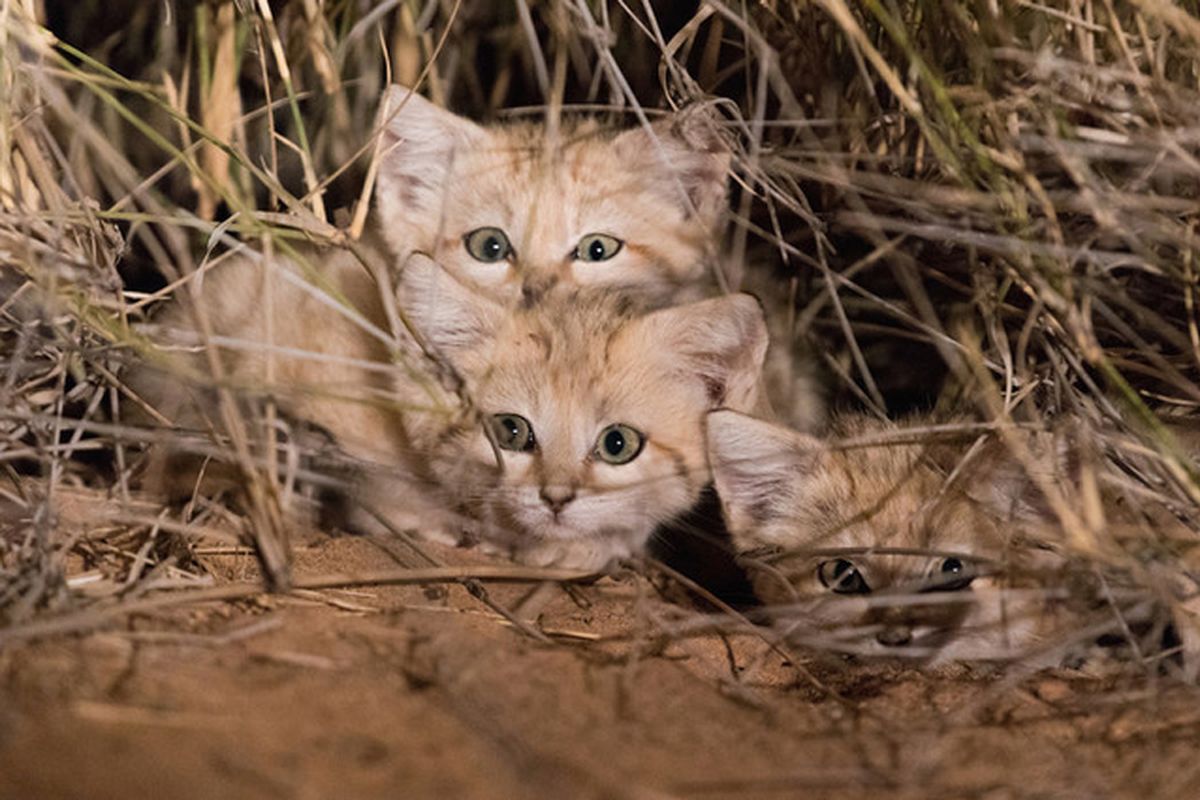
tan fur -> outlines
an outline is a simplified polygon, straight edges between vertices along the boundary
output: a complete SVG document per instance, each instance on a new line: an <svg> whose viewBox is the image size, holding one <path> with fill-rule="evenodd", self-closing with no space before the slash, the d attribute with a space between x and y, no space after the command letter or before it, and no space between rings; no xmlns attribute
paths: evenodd
<svg viewBox="0 0 1200 800"><path fill-rule="evenodd" d="M1020 574L1061 564L1057 557L1028 540L1030 484L1020 478L1019 469L989 450L965 465L961 476L948 486L947 473L965 453L962 447L877 443L903 433L902 429L856 417L836 420L830 443L726 410L708 417L709 454L718 490L737 549L747 555L756 590L770 604L799 604L799 622L822 631L827 643L861 653L918 655L940 659L1014 657L1037 645L1056 616L1050 604L1034 592L1022 595L1000 591L1020 586ZM869 587L867 594L836 594L817 578L821 563L831 565L840 558L852 563ZM941 570L949 557L980 573L968 586L955 591L935 591L932 586L955 577ZM876 440L876 445L840 448L837 441Z"/></svg>
<svg viewBox="0 0 1200 800"><path fill-rule="evenodd" d="M375 195L378 226L394 264L403 264L414 251L429 255L463 281L505 302L535 303L557 287L605 286L631 293L651 307L692 301L716 293L721 228L727 211L727 177L731 156L703 106L666 116L648 127L615 132L592 119L566 118L553 140L543 124L524 122L482 126L440 108L397 85L384 97L379 173ZM779 314L773 315L772 348L768 358L764 394L778 416L801 430L818 431L824 418L824 402L810 355L794 347ZM464 237L483 227L495 227L506 233L514 252L507 260L486 264L469 255ZM575 258L574 250L584 236L598 232L622 241L621 251L608 261L588 262ZM750 289L782 311L776 285L764 284Z"/></svg>
<svg viewBox="0 0 1200 800"><path fill-rule="evenodd" d="M645 301L658 305L696 299L712 292L720 225L726 208L726 175L730 156L699 111L669 117L651 127L617 133L601 128L594 120L566 121L553 142L541 124L519 123L484 127L450 113L398 85L390 90L384 102L384 127L376 200L381 229L393 256L401 263L415 250L431 256L458 277L488 289L501 298L534 301L556 285L607 285L634 289ZM511 259L485 264L471 257L464 245L465 235L484 226L503 229L515 251ZM576 260L573 252L585 235L603 233L624 242L615 257L598 263Z"/></svg>
<svg viewBox="0 0 1200 800"><path fill-rule="evenodd" d="M719 229L725 209L728 155L702 113L675 114L646 129L613 132L592 121L565 121L553 142L541 125L524 123L480 127L396 85L384 98L374 218L385 247L362 247L373 263L366 269L345 252L301 250L299 262L239 255L193 284L235 398L274 400L294 442L337 462L334 471L350 485L351 527L377 528L373 512L394 525L453 540L481 540L531 562L595 566L638 549L656 524L690 506L706 479L701 415L720 404L751 409L767 339L760 307L744 295L651 314L645 311L711 294ZM159 320L189 351L167 376L145 367L131 377L134 386L182 428L223 431L196 318L175 304ZM650 437L636 461L615 468L592 457L598 431L614 422L633 425ZM496 413L518 413L532 421L540 444L535 453L497 453L483 431ZM196 479L196 459L161 447L149 474L166 491L186 490ZM513 249L506 259L487 264L469 254L465 237L483 227L502 229ZM622 245L614 257L593 263L576 257L576 246L592 233L615 237ZM415 330L397 329L388 311L393 292ZM545 492L575 497L560 513L548 515ZM448 375L416 345L419 339L458 374ZM209 468L209 479L237 483L237 472ZM472 408L448 390L463 378ZM276 314L263 314L268 280Z"/></svg>
<svg viewBox="0 0 1200 800"><path fill-rule="evenodd" d="M707 479L702 416L719 405L752 409L767 341L760 306L747 295L735 295L647 313L629 298L606 290L560 291L529 307L513 309L479 295L428 259L414 257L399 276L395 296L418 338L461 376L477 415L466 413L407 335L390 340L384 306L390 271L369 272L341 252L316 263L318 290L289 262L234 259L206 277L199 296L224 344L220 350L229 384L259 396L270 394L285 417L324 429L346 462L339 467L350 483L351 527L374 530L371 508L396 526L448 541L479 541L527 562L594 568L640 549L657 524L691 507ZM147 370L133 378L134 386L186 428L216 415L210 389L184 391L178 376L162 381ZM503 413L520 414L531 422L539 444L532 453L496 452L484 430L487 419ZM613 466L595 458L597 435L613 422L633 426L648 439L642 454L628 464ZM274 383L266 386L268 320L261 310L266 280L274 291ZM163 316L163 327L195 342L191 318L178 307ZM544 497L547 492L561 498L567 489L574 497L556 511ZM344 297L361 317L330 307L335 297ZM203 374L194 356L189 368Z"/></svg>
<svg viewBox="0 0 1200 800"><path fill-rule="evenodd" d="M825 427L827 410L826 389L819 377L819 363L808 342L796 335L793 327L795 320L794 297L788 289L788 279L761 267L747 269L743 277L741 288L763 300L771 343L764 366L764 394L770 405L770 417L804 433L820 434Z"/></svg>

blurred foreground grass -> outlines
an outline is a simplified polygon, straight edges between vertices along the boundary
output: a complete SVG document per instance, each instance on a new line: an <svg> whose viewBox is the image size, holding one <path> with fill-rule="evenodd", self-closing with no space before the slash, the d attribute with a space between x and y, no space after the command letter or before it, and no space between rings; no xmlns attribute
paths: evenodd
<svg viewBox="0 0 1200 800"><path fill-rule="evenodd" d="M1183 638L1185 678L1200 669L1196 568L1200 491L1195 464L1162 420L1187 418L1200 403L1195 227L1200 215L1200 22L1193 3L1070 0L1049 3L915 0L782 0L754 3L452 0L179 2L0 0L0 504L0 623L9 626L206 579L195 550L209 521L231 512L203 503L170 512L133 507L131 477L141 445L159 433L125 424L122 409L138 402L121 384L121 368L146 351L134 327L198 268L238 241L273 248L304 237L339 245L359 237L365 227L376 104L388 81L403 82L458 111L483 120L576 108L629 116L716 96L736 151L727 252L729 278L791 300L778 306L798 346L819 355L835 404L894 416L929 409L977 415L998 427L1069 418L1092 447L1081 485L1058 487L1063 549L1121 574L1168 611ZM252 509L235 523L277 581L287 582L287 548L271 476L265 471ZM85 536L65 530L58 498L73 491L122 509ZM1098 500L1100 492L1121 497L1137 521L1113 525Z"/></svg>

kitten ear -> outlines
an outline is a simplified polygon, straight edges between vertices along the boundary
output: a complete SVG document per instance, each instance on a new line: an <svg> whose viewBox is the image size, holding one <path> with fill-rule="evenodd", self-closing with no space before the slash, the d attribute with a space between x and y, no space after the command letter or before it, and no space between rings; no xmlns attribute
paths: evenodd
<svg viewBox="0 0 1200 800"><path fill-rule="evenodd" d="M730 410L724 409L711 412L706 418L706 438L709 463L730 531L739 537L771 517L774 509L786 504L803 481L820 469L823 446L816 438Z"/></svg>
<svg viewBox="0 0 1200 800"><path fill-rule="evenodd" d="M399 308L424 342L452 359L458 353L477 349L483 343L492 338L504 317L502 306L484 294L462 283L436 261L422 254L412 254L399 272L396 291Z"/></svg>
<svg viewBox="0 0 1200 800"><path fill-rule="evenodd" d="M957 482L965 494L998 519L1024 523L1040 523L1052 521L1054 513L1038 486L1040 481L1062 488L1078 485L1082 458L1095 458L1097 454L1084 452L1088 437L1080 437L1080 431L1062 428L1021 434L1021 441L1030 461L1021 461L999 438L988 441L973 462L968 464Z"/></svg>
<svg viewBox="0 0 1200 800"><path fill-rule="evenodd" d="M758 400L758 391L768 339L768 334L762 307L752 295L741 293L659 310L641 319L641 331L646 347L666 353L673 367L703 381L711 408L726 407L743 411L752 411Z"/></svg>
<svg viewBox="0 0 1200 800"><path fill-rule="evenodd" d="M645 178L649 188L662 194L680 205L685 215L695 215L705 228L716 228L727 207L727 176L732 154L720 135L717 116L706 106L693 106L652 123L649 127L639 127L620 134L613 143L618 157Z"/></svg>
<svg viewBox="0 0 1200 800"><path fill-rule="evenodd" d="M407 87L395 84L387 88L380 106L381 145L376 192L376 199L384 219L408 213L440 209L442 193L456 153L479 144L488 137L485 129L473 122L439 107Z"/></svg>

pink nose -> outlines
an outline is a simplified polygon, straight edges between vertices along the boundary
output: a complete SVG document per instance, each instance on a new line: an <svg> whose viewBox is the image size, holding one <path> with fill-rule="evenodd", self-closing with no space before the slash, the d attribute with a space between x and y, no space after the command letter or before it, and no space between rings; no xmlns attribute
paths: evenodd
<svg viewBox="0 0 1200 800"><path fill-rule="evenodd" d="M553 485L549 486L543 486L540 491L540 496L543 501L552 511L556 515L562 511L576 496L575 488L571 486L561 485Z"/></svg>

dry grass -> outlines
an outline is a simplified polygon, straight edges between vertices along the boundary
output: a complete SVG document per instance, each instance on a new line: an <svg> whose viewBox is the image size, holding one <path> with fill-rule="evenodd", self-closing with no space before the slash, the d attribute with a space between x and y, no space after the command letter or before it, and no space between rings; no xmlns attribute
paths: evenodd
<svg viewBox="0 0 1200 800"><path fill-rule="evenodd" d="M1069 419L1089 445L1079 486L1043 486L1060 523L1061 546L1133 598L1167 610L1187 651L1177 676L1191 681L1200 669L1200 607L1194 575L1200 474L1164 418L1191 416L1200 402L1200 349L1194 231L1200 209L1200 20L1188 10L1157 0L987 4L834 0L734 3L490 2L119 3L0 0L0 503L0 638L95 624L150 592L209 586L203 548L249 543L274 586L289 587L289 545L276 462L257 463L248 444L255 421L240 418L232 401L218 442L252 479L249 505L240 515L200 498L182 510L138 506L130 482L142 446L163 434L122 422L122 410L141 403L121 382L122 366L151 354L135 329L192 274L241 241L281 251L306 238L348 247L362 233L370 190L376 101L392 78L479 119L583 106L646 120L645 111L715 97L737 151L726 277L776 281L796 341L822 356L837 404L893 415L923 409L974 414L1020 451L1013 427ZM1135 521L1110 520L1100 496L1121 497ZM73 508L91 523L86 535L64 523Z"/></svg>

